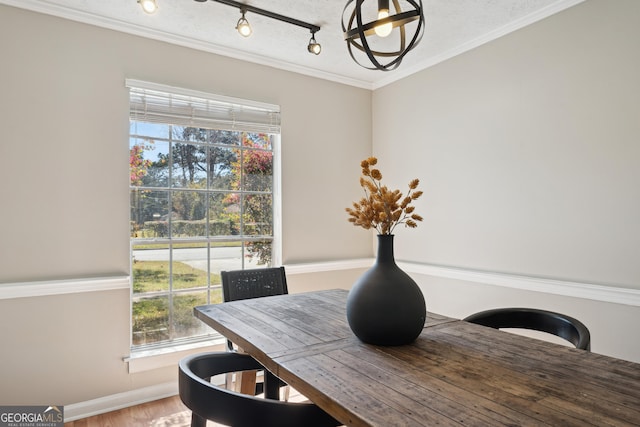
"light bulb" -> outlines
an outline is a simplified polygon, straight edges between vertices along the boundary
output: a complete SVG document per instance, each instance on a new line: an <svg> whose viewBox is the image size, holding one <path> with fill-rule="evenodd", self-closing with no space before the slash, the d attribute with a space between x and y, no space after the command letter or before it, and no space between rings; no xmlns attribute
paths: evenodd
<svg viewBox="0 0 640 427"><path fill-rule="evenodd" d="M309 42L308 47L308 51L313 54L318 55L320 54L321 50L321 44L317 43L314 36L313 35Z"/></svg>
<svg viewBox="0 0 640 427"><path fill-rule="evenodd" d="M141 6L144 12L148 14L152 14L156 12L157 11L157 7L156 0L138 0L138 2Z"/></svg>
<svg viewBox="0 0 640 427"><path fill-rule="evenodd" d="M391 33L393 28L391 22L386 24L378 25L374 27L374 30L377 35L381 37L387 37ZM378 14L378 20L389 17L389 9L379 9Z"/></svg>
<svg viewBox="0 0 640 427"><path fill-rule="evenodd" d="M244 14L243 16L238 22L236 28L240 34L244 37L248 37L252 34L252 30L250 25L248 21L244 18Z"/></svg>

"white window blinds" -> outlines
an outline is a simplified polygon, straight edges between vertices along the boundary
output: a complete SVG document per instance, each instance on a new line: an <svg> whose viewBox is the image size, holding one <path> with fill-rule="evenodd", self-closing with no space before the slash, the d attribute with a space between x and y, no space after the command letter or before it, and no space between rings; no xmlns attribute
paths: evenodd
<svg viewBox="0 0 640 427"><path fill-rule="evenodd" d="M130 90L130 116L132 120L154 123L168 123L182 126L244 131L262 133L280 133L280 106L228 97L136 80L126 79L126 85Z"/></svg>

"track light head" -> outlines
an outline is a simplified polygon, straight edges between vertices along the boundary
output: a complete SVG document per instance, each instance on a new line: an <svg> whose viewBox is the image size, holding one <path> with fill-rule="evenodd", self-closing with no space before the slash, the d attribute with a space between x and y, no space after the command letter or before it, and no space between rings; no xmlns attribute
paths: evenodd
<svg viewBox="0 0 640 427"><path fill-rule="evenodd" d="M252 33L252 29L249 23L245 17L246 10L245 9L241 9L242 16L238 21L236 26L236 30L244 37L249 37Z"/></svg>
<svg viewBox="0 0 640 427"><path fill-rule="evenodd" d="M315 41L315 32L312 32L312 35L309 41L308 47L308 51L313 54L318 55L321 53L321 45Z"/></svg>
<svg viewBox="0 0 640 427"><path fill-rule="evenodd" d="M249 37L252 33L252 29L244 14L248 12L263 16L293 25L306 28L311 31L312 35L307 47L310 53L317 55L321 54L321 45L315 41L315 33L321 29L320 26L282 15L234 0L210 0L212 1L234 7L239 9L242 15L236 25L236 29L243 37ZM193 0L203 4L209 0ZM138 2L151 1L155 2L157 0L138 0Z"/></svg>
<svg viewBox="0 0 640 427"><path fill-rule="evenodd" d="M137 2L140 4L144 12L148 14L152 14L156 12L158 8L156 1L157 0L138 0Z"/></svg>

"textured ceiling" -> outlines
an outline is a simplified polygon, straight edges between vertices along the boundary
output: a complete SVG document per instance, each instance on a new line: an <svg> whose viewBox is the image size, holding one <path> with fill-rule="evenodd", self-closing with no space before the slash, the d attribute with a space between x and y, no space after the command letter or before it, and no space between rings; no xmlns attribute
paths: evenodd
<svg viewBox="0 0 640 427"><path fill-rule="evenodd" d="M306 52L310 34L309 30L250 13L246 16L254 30L250 38L242 38L234 29L240 14L236 8L210 1L204 3L191 0L157 0L159 10L153 15L144 14L135 0L0 0L0 4L5 4L199 49L362 87L373 88L379 87L537 21L579 3L584 0L423 0L426 23L424 36L420 44L407 55L398 69L388 72L368 70L357 65L350 57L342 36L341 21L346 0L240 0L248 4L322 27L315 37L322 46L322 53L316 56ZM378 4L369 0L364 3L363 8L369 3Z"/></svg>

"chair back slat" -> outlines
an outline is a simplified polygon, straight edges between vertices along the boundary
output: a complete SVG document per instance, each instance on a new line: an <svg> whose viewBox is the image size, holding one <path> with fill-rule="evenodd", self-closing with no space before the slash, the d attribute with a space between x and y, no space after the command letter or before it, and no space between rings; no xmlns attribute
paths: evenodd
<svg viewBox="0 0 640 427"><path fill-rule="evenodd" d="M590 350L590 334L588 328L580 321L570 316L550 311L530 308L502 308L483 311L469 316L463 320L473 323L498 329L507 328L515 328L535 330L552 334L562 338L570 342L577 348L586 350Z"/></svg>
<svg viewBox="0 0 640 427"><path fill-rule="evenodd" d="M261 297L288 294L285 270L283 266L277 267L245 270L223 271L221 273L224 302L226 302Z"/></svg>

